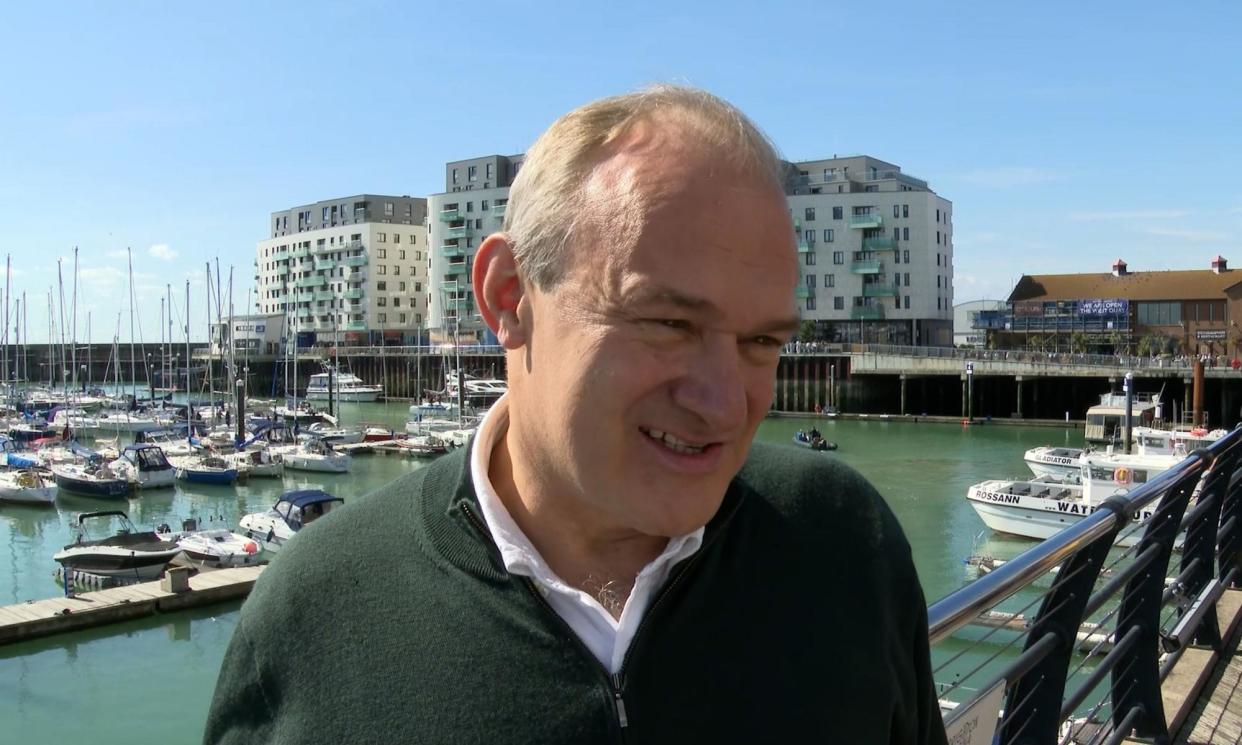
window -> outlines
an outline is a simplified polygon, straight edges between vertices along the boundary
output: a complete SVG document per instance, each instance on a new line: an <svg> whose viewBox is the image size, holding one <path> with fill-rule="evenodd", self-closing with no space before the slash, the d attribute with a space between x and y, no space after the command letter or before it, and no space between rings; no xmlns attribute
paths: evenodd
<svg viewBox="0 0 1242 745"><path fill-rule="evenodd" d="M894 281L895 286L901 286L901 276L898 272L894 277L895 279L895 283Z"/></svg>
<svg viewBox="0 0 1242 745"><path fill-rule="evenodd" d="M830 243L834 242L834 229L824 229L823 234L823 241L826 243Z"/></svg>
<svg viewBox="0 0 1242 745"><path fill-rule="evenodd" d="M909 241L909 228L905 226L902 230L902 240Z"/></svg>
<svg viewBox="0 0 1242 745"><path fill-rule="evenodd" d="M905 286L910 286L910 274L908 273L904 273L904 282Z"/></svg>
<svg viewBox="0 0 1242 745"><path fill-rule="evenodd" d="M405 326L407 318L407 314L401 312L398 316L398 323Z"/></svg>
<svg viewBox="0 0 1242 745"><path fill-rule="evenodd" d="M895 241L900 239L900 228L896 227L893 227L893 240Z"/></svg>
<svg viewBox="0 0 1242 745"><path fill-rule="evenodd" d="M397 244L398 244L402 241L400 239L401 237L399 233L394 233L393 236L393 242Z"/></svg>
<svg viewBox="0 0 1242 745"><path fill-rule="evenodd" d="M909 204L902 205L902 218L909 218L909 206Z"/></svg>
<svg viewBox="0 0 1242 745"><path fill-rule="evenodd" d="M412 265L409 269L409 276L413 276L417 274L417 267Z"/></svg>
<svg viewBox="0 0 1242 745"><path fill-rule="evenodd" d="M402 249L398 251L398 258L402 260L406 258L406 251Z"/></svg>
<svg viewBox="0 0 1242 745"><path fill-rule="evenodd" d="M834 251L833 254L833 263L837 265L844 264L844 251Z"/></svg>
<svg viewBox="0 0 1242 745"><path fill-rule="evenodd" d="M475 229L481 229L482 227L482 219L480 218L475 220L475 226L474 224Z"/></svg>
<svg viewBox="0 0 1242 745"><path fill-rule="evenodd" d="M804 254L805 260L804 258L805 265L810 266L814 266L816 262L816 254L813 252L808 252Z"/></svg>
<svg viewBox="0 0 1242 745"><path fill-rule="evenodd" d="M844 310L844 296L834 296L833 301L833 306L834 310Z"/></svg>
<svg viewBox="0 0 1242 745"><path fill-rule="evenodd" d="M835 274L824 274L824 287L828 288L835 287Z"/></svg>
<svg viewBox="0 0 1242 745"><path fill-rule="evenodd" d="M941 244L941 233L937 229L936 234L936 244L939 245Z"/></svg>
<svg viewBox="0 0 1242 745"><path fill-rule="evenodd" d="M864 186L864 192L878 192L878 185L873 184L869 184Z"/></svg>
<svg viewBox="0 0 1242 745"><path fill-rule="evenodd" d="M381 248L377 250L377 258L382 259L386 259L386 249Z"/></svg>
<svg viewBox="0 0 1242 745"><path fill-rule="evenodd" d="M491 180L494 175L494 164L490 162L487 163L485 168L486 174L486 179Z"/></svg>
<svg viewBox="0 0 1242 745"><path fill-rule="evenodd" d="M409 242L412 246L416 244L416 234L410 234L409 237Z"/></svg>
<svg viewBox="0 0 1242 745"><path fill-rule="evenodd" d="M394 268L393 274L396 275L400 275L400 265L394 265L393 270Z"/></svg>
<svg viewBox="0 0 1242 745"><path fill-rule="evenodd" d="M804 232L804 239L807 244L812 246L815 244L816 234L815 230L811 229Z"/></svg>
<svg viewBox="0 0 1242 745"><path fill-rule="evenodd" d="M936 258L936 263L938 267L941 266L941 254L937 253Z"/></svg>
<svg viewBox="0 0 1242 745"><path fill-rule="evenodd" d="M834 220L839 220L843 219L843 207L839 206L834 206L832 211Z"/></svg>
<svg viewBox="0 0 1242 745"><path fill-rule="evenodd" d="M816 301L814 297L807 297L806 300L806 310L816 310Z"/></svg>
<svg viewBox="0 0 1242 745"><path fill-rule="evenodd" d="M937 288L941 288L941 279L940 275L937 275Z"/></svg>
<svg viewBox="0 0 1242 745"><path fill-rule="evenodd" d="M893 206L893 218L900 218L900 206L895 204Z"/></svg>
<svg viewBox="0 0 1242 745"><path fill-rule="evenodd" d="M393 306L396 307L400 307L401 305L401 298L400 296L397 296L393 297Z"/></svg>
<svg viewBox="0 0 1242 745"><path fill-rule="evenodd" d="M326 222L329 218L330 211L329 207L326 206L322 208L322 220Z"/></svg>
<svg viewBox="0 0 1242 745"><path fill-rule="evenodd" d="M382 264L377 266L377 274L382 275L387 275L387 266Z"/></svg>
<svg viewBox="0 0 1242 745"><path fill-rule="evenodd" d="M377 242L383 243L387 242L387 234L382 232L377 234Z"/></svg>
<svg viewBox="0 0 1242 745"><path fill-rule="evenodd" d="M466 211L469 212L473 212L474 207L474 203L472 201L468 201L466 204Z"/></svg>
<svg viewBox="0 0 1242 745"><path fill-rule="evenodd" d="M415 282L414 285L414 291L417 292L421 292L422 290L421 286L421 282Z"/></svg>
<svg viewBox="0 0 1242 745"><path fill-rule="evenodd" d="M489 200L481 200L480 209L485 212L489 209Z"/></svg>
<svg viewBox="0 0 1242 745"><path fill-rule="evenodd" d="M453 167L451 175L451 184L458 184L459 180L459 169Z"/></svg>
<svg viewBox="0 0 1242 745"><path fill-rule="evenodd" d="M903 250L903 260L902 258L903 263L910 263L910 253L908 249Z"/></svg>
<svg viewBox="0 0 1242 745"><path fill-rule="evenodd" d="M377 319L378 323L383 324L387 322L387 313L377 313Z"/></svg>
<svg viewBox="0 0 1242 745"><path fill-rule="evenodd" d="M467 176L468 180L472 182L477 181L477 166L473 165L468 166L468 172Z"/></svg>
<svg viewBox="0 0 1242 745"><path fill-rule="evenodd" d="M421 251L415 251L414 254L414 260L418 261L422 259L422 256Z"/></svg>
<svg viewBox="0 0 1242 745"><path fill-rule="evenodd" d="M422 324L422 315L420 314L416 314L415 317L415 324L420 325Z"/></svg>
<svg viewBox="0 0 1242 745"><path fill-rule="evenodd" d="M904 309L909 309L910 307L910 296L906 295L903 299Z"/></svg>
<svg viewBox="0 0 1242 745"><path fill-rule="evenodd" d="M815 207L807 207L804 212L806 221L814 221L815 217Z"/></svg>
<svg viewBox="0 0 1242 745"><path fill-rule="evenodd" d="M936 222L939 223L940 221L940 210L936 208Z"/></svg>
<svg viewBox="0 0 1242 745"><path fill-rule="evenodd" d="M384 215L390 217L394 215L394 203L390 202L384 202Z"/></svg>
<svg viewBox="0 0 1242 745"><path fill-rule="evenodd" d="M406 283L402 280L399 284L398 291L403 292L407 291L406 290Z"/></svg>
<svg viewBox="0 0 1242 745"><path fill-rule="evenodd" d="M376 298L376 305L379 307L387 307L387 299L384 295Z"/></svg>

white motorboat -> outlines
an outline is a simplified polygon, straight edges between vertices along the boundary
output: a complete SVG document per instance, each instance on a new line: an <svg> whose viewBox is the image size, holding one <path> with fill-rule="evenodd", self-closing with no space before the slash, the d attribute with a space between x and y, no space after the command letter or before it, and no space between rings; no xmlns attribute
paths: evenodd
<svg viewBox="0 0 1242 745"><path fill-rule="evenodd" d="M352 373L335 371L337 370L312 375L309 380L305 399L320 401L329 400L329 380L331 379L332 398L338 401L361 402L374 402L384 392L381 385L369 385Z"/></svg>
<svg viewBox="0 0 1242 745"><path fill-rule="evenodd" d="M463 377L465 384L464 397L472 399L496 400L507 392L507 384L505 380L490 378L482 378L468 374ZM456 371L447 371L445 375L445 393L450 400L456 400L458 396L458 376Z"/></svg>
<svg viewBox="0 0 1242 745"><path fill-rule="evenodd" d="M1027 465L1036 476L1056 478L1065 478L1077 474L1080 469L1079 459L1086 450L1082 448L1045 446L1028 449L1023 456Z"/></svg>
<svg viewBox="0 0 1242 745"><path fill-rule="evenodd" d="M264 512L248 514L241 518L240 525L247 537L259 543L265 550L276 552L305 526L327 514L345 500L318 489L285 492L272 508Z"/></svg>
<svg viewBox="0 0 1242 745"><path fill-rule="evenodd" d="M239 474L244 472L247 477L268 477L281 478L284 473L284 466L283 457L278 453L274 453L264 447L244 450L222 456L224 460L230 463L239 470Z"/></svg>
<svg viewBox="0 0 1242 745"><path fill-rule="evenodd" d="M1116 393L1108 393L1100 395L1100 403L1089 408L1086 413L1085 438L1088 443L1112 444L1120 441L1124 421L1126 417L1126 396ZM1159 395L1141 394L1133 394L1131 402L1130 415L1133 426L1149 426L1155 419L1160 418L1161 406Z"/></svg>
<svg viewBox="0 0 1242 745"><path fill-rule="evenodd" d="M356 428L334 427L321 422L312 424L302 431L301 438L318 438L333 445L346 444L355 444L363 441L366 433L364 429L360 427Z"/></svg>
<svg viewBox="0 0 1242 745"><path fill-rule="evenodd" d="M155 532L138 532L123 511L86 512L79 516L75 528L76 539L54 555L53 559L67 569L96 576L137 580L150 580L158 576L172 559L183 550L174 542L164 541ZM89 538L87 523L96 524L112 520L120 521L119 527L113 535L97 539Z"/></svg>
<svg viewBox="0 0 1242 745"><path fill-rule="evenodd" d="M16 471L6 471L0 472L0 501L24 504L53 504L59 489L53 480L42 475L38 471L31 469Z"/></svg>
<svg viewBox="0 0 1242 745"><path fill-rule="evenodd" d="M314 439L295 445L276 446L272 449L280 454L287 469L319 472L346 473L350 470L352 459L349 454L334 451L330 444L320 439Z"/></svg>
<svg viewBox="0 0 1242 745"><path fill-rule="evenodd" d="M181 531L172 531L167 524L161 525L156 532L163 540L176 543L181 549L189 560L203 566L218 568L248 566L260 563L258 542L246 536L240 535L227 529L200 529L195 519L183 520Z"/></svg>
<svg viewBox="0 0 1242 745"><path fill-rule="evenodd" d="M1087 453L1081 456L1077 483L1048 476L1027 480L991 480L970 486L966 496L971 506L990 529L1001 533L1043 540L1089 515L1111 496L1127 494L1135 485L1144 483L1180 461L1181 456L1165 455ZM1151 509L1132 516L1136 522L1150 517ZM1136 539L1132 534L1119 540L1119 545L1126 545Z"/></svg>
<svg viewBox="0 0 1242 745"><path fill-rule="evenodd" d="M113 473L132 482L139 489L145 489L174 486L176 479L176 471L160 447L153 444L130 444L124 448L118 458L110 464Z"/></svg>

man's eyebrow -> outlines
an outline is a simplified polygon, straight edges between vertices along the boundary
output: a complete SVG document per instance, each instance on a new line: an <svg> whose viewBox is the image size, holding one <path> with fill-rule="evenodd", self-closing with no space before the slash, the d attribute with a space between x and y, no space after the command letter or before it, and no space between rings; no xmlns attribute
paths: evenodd
<svg viewBox="0 0 1242 745"><path fill-rule="evenodd" d="M711 301L703 298L690 295L669 287L657 285L648 285L634 290L629 295L628 300L633 303L643 304L648 303L660 303L672 305L688 311L712 315L722 315L721 310Z"/></svg>

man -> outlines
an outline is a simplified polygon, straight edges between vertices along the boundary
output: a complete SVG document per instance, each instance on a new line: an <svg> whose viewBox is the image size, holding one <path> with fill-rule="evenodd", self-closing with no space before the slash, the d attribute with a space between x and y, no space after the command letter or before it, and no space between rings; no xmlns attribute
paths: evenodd
<svg viewBox="0 0 1242 745"><path fill-rule="evenodd" d="M699 90L661 87L592 103L558 119L531 149L511 192L504 231L486 238L474 258L473 281L480 313L507 351L509 393L490 410L468 452L455 453L307 528L266 572L245 606L224 663L205 734L207 743L402 742L471 743L724 742L942 743L944 735L930 677L925 606L904 537L875 491L853 470L791 449L751 444L770 403L780 348L799 325L793 299L799 275L779 161L763 136L733 107Z"/></svg>

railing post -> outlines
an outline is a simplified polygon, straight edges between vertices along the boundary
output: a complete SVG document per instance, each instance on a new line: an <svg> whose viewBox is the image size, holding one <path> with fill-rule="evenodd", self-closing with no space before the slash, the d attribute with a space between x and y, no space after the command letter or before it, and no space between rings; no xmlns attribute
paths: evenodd
<svg viewBox="0 0 1242 745"><path fill-rule="evenodd" d="M1206 507L1187 528L1180 570L1185 573L1193 564L1195 569L1183 581L1183 596L1189 598L1197 598L1212 578L1222 504L1228 483L1236 463L1236 446L1213 461L1210 452L1201 449L1194 452L1212 463L1211 470L1205 475L1197 502L1197 507ZM1217 648L1221 641L1217 613L1209 612L1196 630L1193 643Z"/></svg>
<svg viewBox="0 0 1242 745"><path fill-rule="evenodd" d="M1158 547L1155 558L1127 584L1118 614L1114 638L1119 639L1133 628L1137 628L1139 636L1129 661L1113 670L1111 689L1113 726L1120 729L1129 718L1138 737L1152 738L1157 745L1170 742L1164 713L1159 672L1160 638L1160 616L1165 579L1176 537L1190 497L1199 478L1199 471L1192 471L1165 493L1136 550L1136 556L1140 556L1154 545Z"/></svg>
<svg viewBox="0 0 1242 745"><path fill-rule="evenodd" d="M1100 507L1116 514L1115 525L1106 537L1099 538L1072 556L1059 571L1051 589L1044 599L1026 640L1025 649L1029 649L1048 635L1054 635L1058 640L1056 651L1046 657L1009 688L1005 709L1007 713L999 742L1003 745L1039 745L1055 742L1061 722L1060 713L1070 661L1077 646L1077 636L1091 592L1118 531L1129 521L1126 513L1110 500Z"/></svg>
<svg viewBox="0 0 1242 745"><path fill-rule="evenodd" d="M1237 472L1231 472L1221 475L1226 484L1224 490L1218 536L1217 572L1219 577L1227 577L1232 569L1237 568L1242 557L1242 475ZM1242 572L1237 572L1229 585L1235 589L1242 586Z"/></svg>

